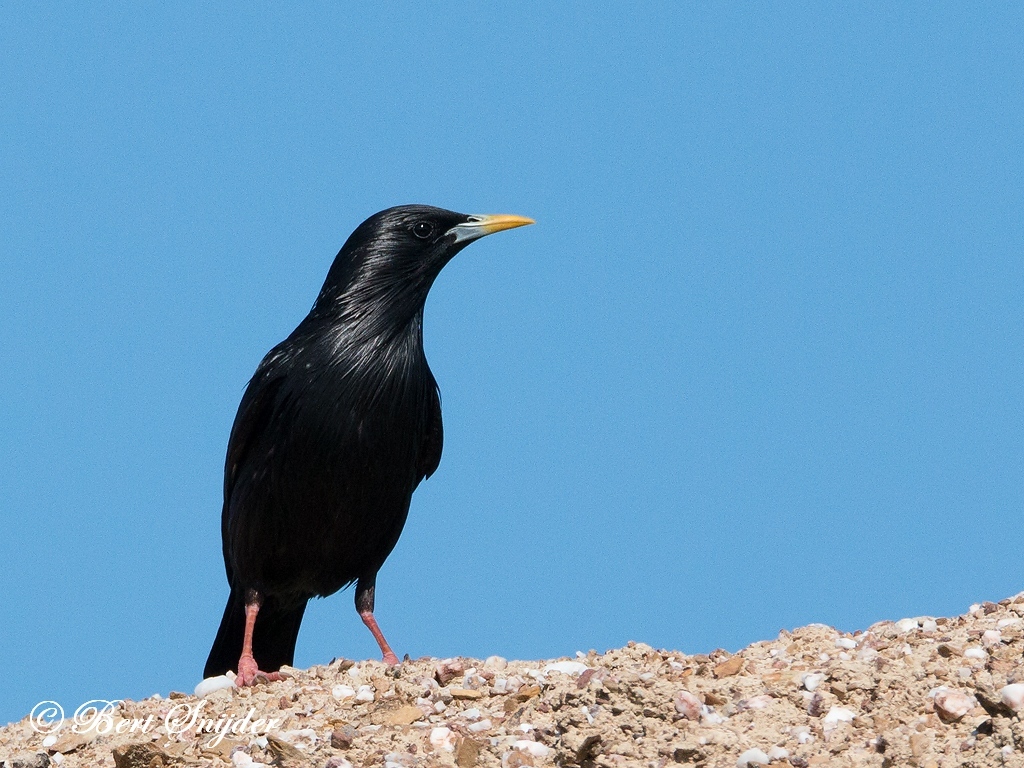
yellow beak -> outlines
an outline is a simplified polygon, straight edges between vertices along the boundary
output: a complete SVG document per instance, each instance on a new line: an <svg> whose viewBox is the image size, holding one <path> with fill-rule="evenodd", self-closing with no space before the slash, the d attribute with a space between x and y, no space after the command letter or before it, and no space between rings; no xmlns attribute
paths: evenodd
<svg viewBox="0 0 1024 768"><path fill-rule="evenodd" d="M455 234L455 242L469 241L501 231L536 223L532 219L514 215L499 214L495 215L471 215L469 221L455 226L446 234Z"/></svg>

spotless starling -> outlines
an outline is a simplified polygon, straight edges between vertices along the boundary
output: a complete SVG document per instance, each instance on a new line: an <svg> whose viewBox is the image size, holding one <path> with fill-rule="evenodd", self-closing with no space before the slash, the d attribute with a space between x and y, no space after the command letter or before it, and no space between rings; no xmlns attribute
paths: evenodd
<svg viewBox="0 0 1024 768"><path fill-rule="evenodd" d="M399 663L373 616L376 574L400 537L415 487L437 469L442 451L442 422L438 387L425 358L422 334L424 302L439 271L470 242L489 234L533 223L531 219L507 215L466 215L425 205L394 206L372 216L355 229L336 257L312 309L292 333L265 356L245 390L230 435L226 457L222 530L223 554L231 592L204 673L207 678L235 669L237 685L251 685L260 674L274 680L281 665L292 664L297 636L307 601L355 583L355 608L377 642L387 664Z"/></svg>

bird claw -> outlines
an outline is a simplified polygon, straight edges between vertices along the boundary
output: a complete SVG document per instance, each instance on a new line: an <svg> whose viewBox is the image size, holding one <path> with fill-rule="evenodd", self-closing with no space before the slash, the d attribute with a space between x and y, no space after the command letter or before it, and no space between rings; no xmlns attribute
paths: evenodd
<svg viewBox="0 0 1024 768"><path fill-rule="evenodd" d="M386 665L391 666L396 666L400 664L398 657L394 653L389 651L389 652L383 654L383 661Z"/></svg>
<svg viewBox="0 0 1024 768"><path fill-rule="evenodd" d="M259 670L254 658L250 655L244 655L239 659L238 672L235 679L235 684L238 688L279 681L283 679L282 675L278 672L267 672Z"/></svg>

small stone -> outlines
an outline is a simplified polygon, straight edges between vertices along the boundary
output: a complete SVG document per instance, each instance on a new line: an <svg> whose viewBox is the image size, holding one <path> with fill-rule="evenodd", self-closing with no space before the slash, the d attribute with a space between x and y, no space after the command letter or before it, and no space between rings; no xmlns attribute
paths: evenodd
<svg viewBox="0 0 1024 768"><path fill-rule="evenodd" d="M770 761L778 761L787 760L790 754L788 750L779 746L774 746L766 753Z"/></svg>
<svg viewBox="0 0 1024 768"><path fill-rule="evenodd" d="M1000 631L991 629L985 631L982 635L982 644L988 647L994 647L1000 645L1002 641L1002 636Z"/></svg>
<svg viewBox="0 0 1024 768"><path fill-rule="evenodd" d="M702 702L694 695L688 691L682 690L675 695L674 700L674 709L681 715L688 720L695 721L699 719L702 709Z"/></svg>
<svg viewBox="0 0 1024 768"><path fill-rule="evenodd" d="M713 673L714 677L719 679L737 674L742 669L744 661L742 657L737 655L732 657L727 660L716 665L713 669Z"/></svg>
<svg viewBox="0 0 1024 768"><path fill-rule="evenodd" d="M763 751L757 748L753 748L747 750L740 755L736 762L737 768L745 768L752 765L767 765L770 761L768 755Z"/></svg>
<svg viewBox="0 0 1024 768"><path fill-rule="evenodd" d="M589 669L586 665L576 661L560 661L545 665L542 671L546 673L551 672L558 672L564 674L578 676Z"/></svg>
<svg viewBox="0 0 1024 768"><path fill-rule="evenodd" d="M449 688L449 691L452 697L459 700L476 700L483 697L483 693L479 690L463 688Z"/></svg>
<svg viewBox="0 0 1024 768"><path fill-rule="evenodd" d="M346 750L352 746L356 736L356 729L350 725L346 725L336 729L331 734L330 741L332 748Z"/></svg>
<svg viewBox="0 0 1024 768"><path fill-rule="evenodd" d="M829 709L823 721L826 725L833 724L837 724L841 722L852 722L856 714L848 709L842 707L834 706Z"/></svg>
<svg viewBox="0 0 1024 768"><path fill-rule="evenodd" d="M407 705L398 709L390 711L384 716L383 721L386 725L402 726L409 725L425 717L419 707L411 705Z"/></svg>
<svg viewBox="0 0 1024 768"><path fill-rule="evenodd" d="M492 723L490 719L485 718L467 726L467 730L476 733L488 730L492 727Z"/></svg>
<svg viewBox="0 0 1024 768"><path fill-rule="evenodd" d="M905 618L896 622L895 625L896 629L901 633L905 634L917 629L919 626L917 619Z"/></svg>
<svg viewBox="0 0 1024 768"><path fill-rule="evenodd" d="M332 696L338 700L345 700L356 697L356 690L350 686L342 684L337 684L331 690Z"/></svg>
<svg viewBox="0 0 1024 768"><path fill-rule="evenodd" d="M515 697L518 701L525 702L532 698L540 695L542 689L537 685L531 685L527 686L521 686L515 695Z"/></svg>
<svg viewBox="0 0 1024 768"><path fill-rule="evenodd" d="M975 698L959 691L951 690L941 690L935 694L934 703L936 712L944 722L953 722L960 719L969 713L978 704Z"/></svg>
<svg viewBox="0 0 1024 768"><path fill-rule="evenodd" d="M977 647L969 647L964 650L963 655L965 658L978 659L984 660L988 658L988 653L983 648Z"/></svg>
<svg viewBox="0 0 1024 768"><path fill-rule="evenodd" d="M458 740L455 752L455 761L459 768L470 768L476 764L480 752L483 745L471 738L465 737Z"/></svg>
<svg viewBox="0 0 1024 768"><path fill-rule="evenodd" d="M484 667L487 669L499 671L504 670L507 666L507 661L505 658L495 655L494 655L487 658L484 663Z"/></svg>
<svg viewBox="0 0 1024 768"><path fill-rule="evenodd" d="M355 694L355 700L361 702L373 702L375 699L375 692L372 686L368 685L360 685Z"/></svg>
<svg viewBox="0 0 1024 768"><path fill-rule="evenodd" d="M847 650L851 650L857 647L857 642L851 638L840 637L835 640L835 646Z"/></svg>
<svg viewBox="0 0 1024 768"><path fill-rule="evenodd" d="M532 740L518 740L512 745L514 749L526 752L535 757L544 758L551 752L550 748L543 744Z"/></svg>
<svg viewBox="0 0 1024 768"><path fill-rule="evenodd" d="M224 675L219 675L202 680L194 689L194 695L199 698L203 698L217 690L227 689L236 687L233 679Z"/></svg>
<svg viewBox="0 0 1024 768"><path fill-rule="evenodd" d="M434 727L430 732L429 739L430 743L436 748L450 752L454 752L456 745L456 736L448 727Z"/></svg>
<svg viewBox="0 0 1024 768"><path fill-rule="evenodd" d="M10 759L5 764L11 768L49 768L51 761L49 756L44 753L37 753L33 755L26 755ZM1 766L5 763L0 763Z"/></svg>
<svg viewBox="0 0 1024 768"><path fill-rule="evenodd" d="M165 766L178 761L155 744L151 743L136 743L113 748L112 755L116 768L150 768L150 766Z"/></svg>
<svg viewBox="0 0 1024 768"><path fill-rule="evenodd" d="M826 676L821 673L808 673L801 676L801 683L805 689L812 692L815 691L824 680Z"/></svg>
<svg viewBox="0 0 1024 768"><path fill-rule="evenodd" d="M349 760L342 756L335 756L328 759L323 768L352 768L352 764Z"/></svg>
<svg viewBox="0 0 1024 768"><path fill-rule="evenodd" d="M465 665L461 660L455 659L446 659L438 664L435 668L434 674L435 678L441 686L447 686L449 682L465 673Z"/></svg>
<svg viewBox="0 0 1024 768"><path fill-rule="evenodd" d="M1004 686L999 692L1000 698L1003 704L1015 711L1021 711L1024 707L1024 683L1015 683Z"/></svg>

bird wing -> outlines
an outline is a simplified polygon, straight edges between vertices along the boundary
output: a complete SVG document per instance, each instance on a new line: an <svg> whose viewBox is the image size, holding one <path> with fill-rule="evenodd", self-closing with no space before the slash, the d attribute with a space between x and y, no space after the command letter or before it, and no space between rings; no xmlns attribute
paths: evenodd
<svg viewBox="0 0 1024 768"><path fill-rule="evenodd" d="M429 478L437 468L440 462L443 445L443 429L439 391L435 382L433 390L426 422L425 437L420 449L418 468L420 479Z"/></svg>
<svg viewBox="0 0 1024 768"><path fill-rule="evenodd" d="M233 576L228 551L231 498L241 468L245 463L252 448L266 429L274 415L280 390L287 377L286 371L274 365L275 358L273 351L261 364L246 388L231 430L225 464L224 501L222 512L222 540L229 584Z"/></svg>

